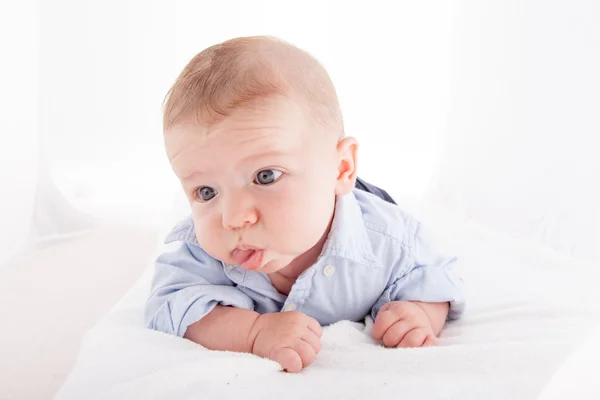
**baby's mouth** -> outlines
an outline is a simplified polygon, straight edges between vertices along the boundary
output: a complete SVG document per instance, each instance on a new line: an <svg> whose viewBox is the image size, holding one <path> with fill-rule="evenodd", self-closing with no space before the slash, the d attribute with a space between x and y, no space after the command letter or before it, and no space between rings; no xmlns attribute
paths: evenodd
<svg viewBox="0 0 600 400"><path fill-rule="evenodd" d="M264 250L260 249L246 248L247 249L239 248L235 248L231 253L235 263L242 268L248 270L256 270L261 267Z"/></svg>

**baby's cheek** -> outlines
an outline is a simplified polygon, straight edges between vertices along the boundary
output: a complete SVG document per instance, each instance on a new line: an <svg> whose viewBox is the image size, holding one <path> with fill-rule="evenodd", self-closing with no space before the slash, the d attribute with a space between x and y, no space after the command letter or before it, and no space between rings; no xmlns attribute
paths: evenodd
<svg viewBox="0 0 600 400"><path fill-rule="evenodd" d="M297 196L286 199L278 204L276 210L277 215L274 219L277 231L280 232L280 237L289 239L291 233L293 234L294 242L301 247L312 246L322 235L327 223L323 221L320 211L316 210L305 197Z"/></svg>
<svg viewBox="0 0 600 400"><path fill-rule="evenodd" d="M201 247L213 257L218 258L219 249L217 245L220 237L218 230L218 222L215 218L205 217L207 216L200 217L194 214L193 217L196 237Z"/></svg>
<svg viewBox="0 0 600 400"><path fill-rule="evenodd" d="M273 221L283 226L294 227L305 218L305 208L300 198L289 192L284 192L271 201L269 205L266 209Z"/></svg>

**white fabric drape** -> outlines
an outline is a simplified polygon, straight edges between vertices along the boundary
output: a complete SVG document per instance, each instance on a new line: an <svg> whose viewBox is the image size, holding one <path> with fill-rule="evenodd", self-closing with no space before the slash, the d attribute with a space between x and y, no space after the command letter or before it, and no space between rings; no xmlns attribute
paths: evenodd
<svg viewBox="0 0 600 400"><path fill-rule="evenodd" d="M33 211L38 171L37 102L38 87L37 80L38 65L37 60L37 9L34 1L23 1L12 4L0 3L0 46L2 53L0 67L0 253L0 268L15 254L19 252L28 242Z"/></svg>

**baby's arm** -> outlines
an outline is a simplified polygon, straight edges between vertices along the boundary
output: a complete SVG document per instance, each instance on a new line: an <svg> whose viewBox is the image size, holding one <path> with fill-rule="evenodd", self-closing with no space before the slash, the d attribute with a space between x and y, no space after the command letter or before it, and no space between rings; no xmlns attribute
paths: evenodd
<svg viewBox="0 0 600 400"><path fill-rule="evenodd" d="M198 321L187 327L184 337L209 349L240 352L252 353L252 342L251 331L253 326L260 315L254 311L218 305L208 314Z"/></svg>
<svg viewBox="0 0 600 400"><path fill-rule="evenodd" d="M226 276L222 264L209 256L199 247L192 244L183 243L177 251L162 254L158 257L150 296L146 304L145 315L147 327L170 334L184 337L209 349L252 353L279 362L286 371L297 372L312 363L320 349L321 328L318 322L302 313L292 312L261 314L253 311L254 305L252 299L236 287Z"/></svg>
<svg viewBox="0 0 600 400"><path fill-rule="evenodd" d="M322 332L318 322L302 313L294 312L273 313L261 315L253 311L222 306L216 306L216 308L199 321L189 326L184 337L210 349L252 353L278 362L287 372L298 372L312 363L321 347L320 340Z"/></svg>
<svg viewBox="0 0 600 400"><path fill-rule="evenodd" d="M231 306L248 311L254 309L254 302L250 297L238 289L226 275L222 263L212 258L198 246L184 242L180 242L179 248L174 251L162 253L156 260L153 280L150 294L145 307L145 319L147 327L169 334L183 337L189 326L199 321L209 314L218 305Z"/></svg>
<svg viewBox="0 0 600 400"><path fill-rule="evenodd" d="M459 317L464 308L464 294L463 281L452 271L457 258L445 256L427 235L421 231L421 225L417 224L413 243L407 247L401 259L394 267L389 285L373 308L372 316L375 320L372 332L374 339L383 340L385 347L419 347L437 344L439 335L448 318L454 319ZM403 260L409 260L407 265Z"/></svg>

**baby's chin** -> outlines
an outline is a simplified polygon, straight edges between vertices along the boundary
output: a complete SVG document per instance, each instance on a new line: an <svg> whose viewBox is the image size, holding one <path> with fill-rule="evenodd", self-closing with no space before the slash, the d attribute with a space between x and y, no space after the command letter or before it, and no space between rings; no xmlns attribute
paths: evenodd
<svg viewBox="0 0 600 400"><path fill-rule="evenodd" d="M276 258L271 258L267 260L264 260L264 264L256 271L262 272L266 274L270 274L278 271L284 268L288 265L293 261L293 257L280 257Z"/></svg>

